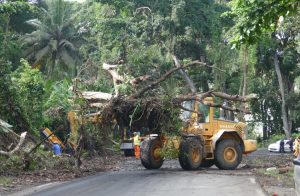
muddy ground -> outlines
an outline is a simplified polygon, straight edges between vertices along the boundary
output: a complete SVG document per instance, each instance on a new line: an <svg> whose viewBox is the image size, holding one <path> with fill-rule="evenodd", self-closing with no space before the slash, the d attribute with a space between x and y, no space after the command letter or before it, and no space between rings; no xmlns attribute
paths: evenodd
<svg viewBox="0 0 300 196"><path fill-rule="evenodd" d="M10 172L3 172L0 176L0 195L6 195L13 192L17 192L27 188L47 183L61 181L65 181L94 174L98 172L113 171L120 171L142 170L144 169L139 160L137 160L133 157L125 157L121 154L117 154L109 157L102 158L98 157L96 158L83 160L80 170L75 167L66 166L69 161L69 157L55 158L56 165L54 170L45 168L39 171L21 172L12 173ZM292 160L294 157L290 154L259 153L249 156L244 156L242 162L237 170L231 171L227 171L219 170L214 167L207 169L201 169L211 173L216 173L222 175L249 175L254 174L257 180L269 195L294 195L293 190L294 186L293 175L293 167ZM162 169L180 169L180 166L177 160L166 160L163 165Z"/></svg>

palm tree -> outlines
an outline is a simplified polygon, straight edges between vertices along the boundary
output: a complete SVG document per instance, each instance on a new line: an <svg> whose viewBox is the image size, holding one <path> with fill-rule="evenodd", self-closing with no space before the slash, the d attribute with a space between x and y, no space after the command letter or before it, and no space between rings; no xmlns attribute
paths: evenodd
<svg viewBox="0 0 300 196"><path fill-rule="evenodd" d="M76 65L79 59L78 53L75 44L78 39L78 34L74 26L74 21L70 14L71 10L71 5L63 0L48 0L46 3L47 9L42 9L45 15L43 22L38 19L32 19L25 22L35 29L32 33L24 35L22 39L25 50L25 54L28 59L34 61L33 66L39 67L44 71L48 71L48 77L53 77L54 72L57 71L61 72L62 71L69 75L71 70L72 75L76 74Z"/></svg>

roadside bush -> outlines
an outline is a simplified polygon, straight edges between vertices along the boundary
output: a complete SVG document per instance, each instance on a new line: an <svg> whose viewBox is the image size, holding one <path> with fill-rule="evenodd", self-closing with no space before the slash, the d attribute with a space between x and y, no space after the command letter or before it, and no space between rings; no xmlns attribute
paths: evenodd
<svg viewBox="0 0 300 196"><path fill-rule="evenodd" d="M11 79L11 73L13 65L10 63L0 58L0 87L1 91L0 96L0 113L1 119L5 121L14 126L14 130L18 132L24 131L28 131L30 128L28 121L19 102L17 88L14 88L14 86Z"/></svg>
<svg viewBox="0 0 300 196"><path fill-rule="evenodd" d="M1 156L0 154L0 161L1 165L0 169L0 173L6 173L10 171L18 171L22 170L24 163L23 165L23 160L21 156L19 155L13 155L8 158L5 156Z"/></svg>
<svg viewBox="0 0 300 196"><path fill-rule="evenodd" d="M41 73L38 69L34 69L30 66L26 60L21 59L21 65L16 71L12 73L12 77L11 78L13 86L17 95L17 99L22 109L24 115L30 127L30 132L36 135L38 134L38 129L42 126L43 122L43 117L42 113L43 111L44 89L44 81Z"/></svg>
<svg viewBox="0 0 300 196"><path fill-rule="evenodd" d="M73 95L70 89L69 88L71 84L68 80L65 80L57 82L47 81L45 88L46 100L44 106L44 121L43 125L44 127L48 127L53 130L60 129L60 130L64 130L66 131L68 129L67 114L71 107L71 104L68 99Z"/></svg>

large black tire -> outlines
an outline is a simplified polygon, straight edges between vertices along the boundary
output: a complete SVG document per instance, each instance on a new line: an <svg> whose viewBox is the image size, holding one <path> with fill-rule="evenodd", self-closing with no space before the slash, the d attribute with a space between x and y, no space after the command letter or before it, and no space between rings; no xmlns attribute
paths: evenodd
<svg viewBox="0 0 300 196"><path fill-rule="evenodd" d="M215 164L219 169L228 170L232 170L236 169L241 162L242 158L242 148L240 144L233 139L223 139L225 140L221 140L217 145L215 153Z"/></svg>
<svg viewBox="0 0 300 196"><path fill-rule="evenodd" d="M201 143L199 139L195 137L187 137L182 140L179 147L179 162L183 170L194 170L198 169L202 162L203 156L203 148Z"/></svg>
<svg viewBox="0 0 300 196"><path fill-rule="evenodd" d="M214 165L214 160L203 160L200 166L201 167L208 168Z"/></svg>
<svg viewBox="0 0 300 196"><path fill-rule="evenodd" d="M164 160L161 154L162 148L162 143L158 138L156 139L151 139L151 138L143 141L141 147L141 162L143 166L147 169L159 169L162 165Z"/></svg>

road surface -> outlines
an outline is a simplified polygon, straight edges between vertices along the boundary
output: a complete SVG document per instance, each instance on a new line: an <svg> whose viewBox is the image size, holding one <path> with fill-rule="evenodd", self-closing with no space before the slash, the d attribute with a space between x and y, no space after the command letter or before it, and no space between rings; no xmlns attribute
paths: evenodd
<svg viewBox="0 0 300 196"><path fill-rule="evenodd" d="M121 171L101 173L95 176L79 179L73 181L52 186L48 188L37 188L33 190L16 194L15 195L52 196L54 195L65 196L169 196L202 196L213 195L232 196L261 196L265 195L262 189L248 170L223 171L213 168L194 171L184 171L177 166L174 168L164 168L157 170L151 170L139 169L131 171Z"/></svg>
<svg viewBox="0 0 300 196"><path fill-rule="evenodd" d="M258 150L254 152L249 154L248 156L251 156L249 157L254 156L289 156L293 153L289 152L282 153L276 152L269 152L267 148L258 148L260 149L256 149Z"/></svg>

